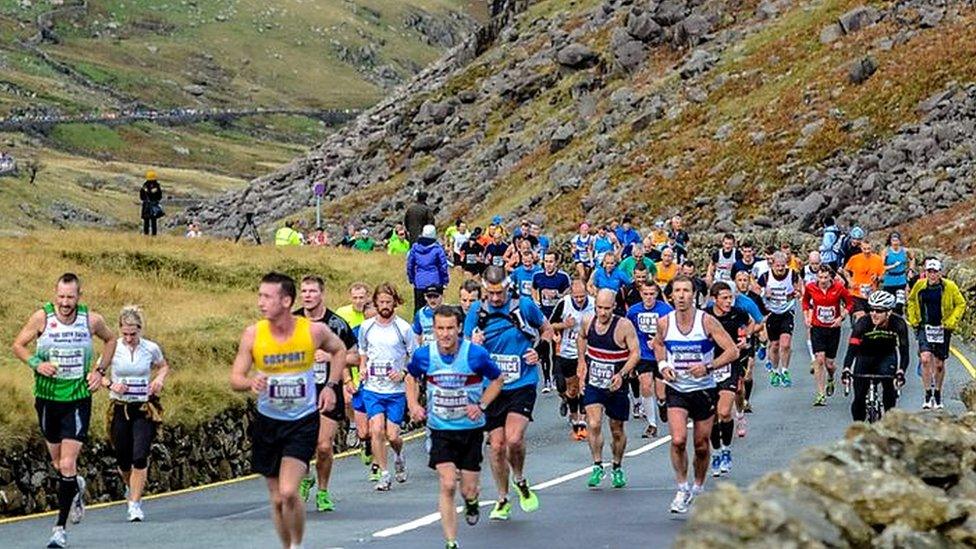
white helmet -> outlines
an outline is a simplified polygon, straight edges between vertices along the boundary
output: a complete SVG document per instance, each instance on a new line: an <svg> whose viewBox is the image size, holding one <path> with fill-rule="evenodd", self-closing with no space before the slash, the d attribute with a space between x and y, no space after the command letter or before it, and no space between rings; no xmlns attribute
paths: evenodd
<svg viewBox="0 0 976 549"><path fill-rule="evenodd" d="M868 302L869 309L875 309L890 310L894 309L896 302L896 297L887 291L882 290L878 290L871 293Z"/></svg>

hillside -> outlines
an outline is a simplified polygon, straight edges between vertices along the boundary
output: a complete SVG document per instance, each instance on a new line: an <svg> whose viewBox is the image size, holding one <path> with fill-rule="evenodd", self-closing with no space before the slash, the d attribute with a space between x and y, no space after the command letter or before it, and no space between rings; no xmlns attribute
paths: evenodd
<svg viewBox="0 0 976 549"><path fill-rule="evenodd" d="M22 164L37 158L42 166L34 187L17 184L28 179L21 168L22 179L0 178L0 230L85 224L127 227L138 220L132 196L147 166L155 167L179 201L173 207L240 186L324 140L342 118L329 113L369 107L470 33L481 3L464 0L408 0L401 2L351 0L254 2L249 0L174 0L167 2L96 0L0 0L0 129L0 151L11 153ZM157 113L208 113L191 119L155 119ZM246 114L256 108L289 109L301 114ZM141 121L119 123L133 113L145 115Z"/></svg>
<svg viewBox="0 0 976 549"><path fill-rule="evenodd" d="M630 209L644 220L682 210L697 228L742 229L782 226L812 229L820 212L836 213L844 223L860 223L873 230L907 223L934 208L942 212L972 197L976 114L976 14L971 1L902 0L866 3L855 0L779 1L645 1L546 0L516 3L510 22L492 43L469 42L416 78L403 92L377 105L315 149L273 173L253 181L245 191L230 193L187 212L219 232L228 232L242 211L256 211L261 222L308 215L310 181L325 180L334 221L347 218L385 226L398 219L413 190L423 187L432 192L442 221L461 215L483 223L495 213L511 218L532 212L557 229L567 230L584 217L600 220Z"/></svg>

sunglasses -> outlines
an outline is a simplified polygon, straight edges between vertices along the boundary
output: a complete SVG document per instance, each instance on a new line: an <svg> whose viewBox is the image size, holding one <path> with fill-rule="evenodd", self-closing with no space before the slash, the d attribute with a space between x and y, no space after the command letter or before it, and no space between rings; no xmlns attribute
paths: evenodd
<svg viewBox="0 0 976 549"><path fill-rule="evenodd" d="M875 313L882 314L890 312L889 310L885 309L877 309L873 308L868 311L871 313Z"/></svg>

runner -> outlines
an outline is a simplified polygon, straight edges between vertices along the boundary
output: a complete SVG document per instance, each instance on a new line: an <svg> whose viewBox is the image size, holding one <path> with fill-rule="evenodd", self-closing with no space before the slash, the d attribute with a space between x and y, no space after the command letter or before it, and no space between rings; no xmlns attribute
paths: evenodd
<svg viewBox="0 0 976 549"><path fill-rule="evenodd" d="M757 260L754 247L751 241L746 240L740 245L741 259L733 265L733 270L745 270L751 272L756 264Z"/></svg>
<svg viewBox="0 0 976 549"><path fill-rule="evenodd" d="M303 547L305 511L299 496L299 484L316 449L321 412L328 413L336 407L341 373L345 366L346 351L342 341L323 324L290 313L296 298L295 283L289 276L272 272L262 278L258 295L258 306L264 318L244 330L230 376L231 387L237 391L250 391L258 395L257 413L251 427L253 470L266 478L271 504L272 518L283 546L291 549ZM330 353L330 375L325 388L316 399L315 393L314 366L316 349ZM248 375L252 368L257 370L256 374Z"/></svg>
<svg viewBox="0 0 976 549"><path fill-rule="evenodd" d="M418 422L426 419L430 431L431 445L429 466L438 472L440 483L438 506L447 549L457 549L457 516L454 503L458 471L467 524L474 525L479 521L479 485L482 456L483 431L485 424L484 410L500 394L503 383L500 370L483 348L460 338L462 316L456 308L442 305L435 309L434 320L436 342L420 347L413 355L408 367L407 398L412 418ZM425 382L428 398L426 411L420 404L418 382ZM487 387L483 386L483 380L489 380Z"/></svg>
<svg viewBox="0 0 976 549"><path fill-rule="evenodd" d="M966 309L965 300L956 283L942 276L942 262L933 257L927 257L924 262L925 277L918 280L912 288L908 298L907 319L915 331L921 357L922 381L925 391L924 409L942 409L942 388L945 376L945 361L948 357L951 337Z"/></svg>
<svg viewBox="0 0 976 549"><path fill-rule="evenodd" d="M569 289L571 284L571 280L568 274L557 268L559 261L559 254L553 251L545 254L543 262L543 270L537 271L532 277L532 291L533 297L546 319L552 320L552 315L556 306ZM539 354L543 372L543 383L542 394L549 394L555 386L552 373L553 365L553 341L542 339L536 349Z"/></svg>
<svg viewBox="0 0 976 549"><path fill-rule="evenodd" d="M527 250L519 253L520 263L510 274L512 285L519 296L533 298L533 279L536 274L544 271L536 263L536 258L534 252Z"/></svg>
<svg viewBox="0 0 976 549"><path fill-rule="evenodd" d="M770 271L758 277L757 283L761 289L765 307L769 312L764 323L769 343L769 358L772 365L770 372L770 384L774 387L782 386L787 388L792 386L792 379L789 368L791 353L792 334L795 322L794 313L796 299L801 297L802 288L797 273L788 268L786 253L774 252Z"/></svg>
<svg viewBox="0 0 976 549"><path fill-rule="evenodd" d="M471 306L474 302L482 299L482 284L476 280L465 280L459 289L459 305L463 313L465 314L469 311Z"/></svg>
<svg viewBox="0 0 976 549"><path fill-rule="evenodd" d="M578 233L571 239L572 253L572 257L576 274L576 278L583 280L587 280L594 265L594 238L590 233L590 228L589 224L584 222L580 224Z"/></svg>
<svg viewBox="0 0 976 549"><path fill-rule="evenodd" d="M888 237L887 246L883 255L884 267L885 271L882 282L882 289L896 296L896 302L895 313L900 315L904 314L909 275L915 272L916 267L914 253L903 247L900 232L891 232Z"/></svg>
<svg viewBox="0 0 976 549"><path fill-rule="evenodd" d="M802 308L815 358L815 374L816 392L813 406L825 406L827 397L832 396L835 390L834 374L836 369L835 362L841 334L841 325L853 308L853 302L844 284L836 278L834 271L828 265L821 265L818 270L816 282L811 282L806 285L802 301Z"/></svg>
<svg viewBox="0 0 976 549"><path fill-rule="evenodd" d="M509 246L504 239L504 229L497 225L492 231L490 227L489 233L492 239L490 243L485 248L485 260L487 265L505 267L505 257L508 251Z"/></svg>
<svg viewBox="0 0 976 549"><path fill-rule="evenodd" d="M726 233L722 238L722 243L721 248L712 253L705 280L707 288L717 281L731 282L732 278L731 273L732 268L737 262L741 262L743 258L741 252L735 248L736 241L735 236L730 233Z"/></svg>
<svg viewBox="0 0 976 549"><path fill-rule="evenodd" d="M119 328L123 343L116 346L111 365L111 377L103 379L102 385L111 391L107 424L110 441L114 449L120 473L126 486L127 502L127 521L132 522L143 521L146 517L141 505L143 492L146 482L151 445L155 436L157 424L161 418L161 411L158 406L159 397L170 368L157 344L141 336L143 322L141 310L133 305L122 308L119 318ZM157 375L151 376L154 368Z"/></svg>
<svg viewBox="0 0 976 549"><path fill-rule="evenodd" d="M643 266L645 271L647 271L652 279L656 277L657 271L655 263L645 255L645 249L642 243L633 243L631 249L631 255L627 257L620 263L619 268L629 277L633 278L633 273L638 265Z"/></svg>
<svg viewBox="0 0 976 549"><path fill-rule="evenodd" d="M747 366L750 336L755 328L755 324L747 312L735 306L732 288L727 282L717 282L711 287L709 292L712 302L709 312L717 319L737 348L738 358L730 364L712 371L718 390L718 399L716 407L716 420L711 431L711 438L713 453L711 465L713 478L730 473L732 464L731 446L734 430L732 410L739 389L740 379L744 374Z"/></svg>
<svg viewBox="0 0 976 549"><path fill-rule="evenodd" d="M674 241L679 248L683 251L688 249L690 242L690 236L683 228L683 216L675 214L670 221L670 230L668 233L669 240Z"/></svg>
<svg viewBox="0 0 976 549"><path fill-rule="evenodd" d="M336 391L336 405L331 411L321 414L315 455L316 461L316 475L303 477L298 488L301 499L307 502L312 488L317 482L316 509L320 512L334 511L334 505L328 490L334 458L333 442L339 426L345 415L345 391ZM294 315L303 317L314 323L325 324L342 342L346 350L346 365L358 360L358 354L355 350L357 340L347 322L324 305L325 282L320 276L306 275L300 283L300 295L302 302L302 307L294 311ZM329 353L317 349L313 366L317 396L323 391L330 377Z"/></svg>
<svg viewBox="0 0 976 549"><path fill-rule="evenodd" d="M464 332L466 337L486 348L503 373L505 384L501 394L486 410L486 428L492 450L491 465L498 493L498 499L490 515L491 520L508 520L511 513L511 504L508 499L510 469L523 512L532 512L538 509L539 501L524 477L525 445L524 435L535 405L539 357L533 348L540 337L552 339L552 329L542 313L531 299L526 297L511 298L504 271L496 267L489 267L484 274L486 299L473 305L466 318Z"/></svg>
<svg viewBox="0 0 976 549"><path fill-rule="evenodd" d="M624 424L629 417L627 390L624 382L636 366L640 358L640 350L633 324L628 319L613 314L615 295L611 290L600 290L595 301L595 315L585 318L577 339L577 346L579 350L577 378L586 380L583 398L587 425L587 437L594 465L587 484L591 488L598 487L606 474L602 460L603 442L602 426L604 413L608 419L612 436L612 459L611 482L614 488L626 487L626 477L621 467L627 440Z"/></svg>
<svg viewBox="0 0 976 549"><path fill-rule="evenodd" d="M361 392L362 379L359 369L358 355L355 361L347 362L347 369L343 376L344 401L348 403L347 416L351 423L355 425L355 431L350 433L347 442L350 447L358 445L360 449L360 459L367 469L370 480L379 480L379 468L373 464L372 445L367 415ZM354 282L349 288L350 304L339 307L336 311L337 316L346 321L358 342L359 328L366 318L375 315L375 310L370 301L370 287L362 282Z"/></svg>
<svg viewBox="0 0 976 549"><path fill-rule="evenodd" d="M64 273L56 282L55 299L33 313L13 342L14 355L30 367L34 375L35 409L50 458L58 474L58 516L47 547L67 547L66 525L70 515L72 523L78 523L83 518L85 481L77 472L77 459L87 438L91 412L91 394L101 386L104 373L115 353L116 337L106 325L103 318L79 302L82 294L80 280L74 273ZM94 357L93 335L104 342L101 361L93 370ZM36 341L36 352L32 354L28 347Z"/></svg>
<svg viewBox="0 0 976 549"><path fill-rule="evenodd" d="M735 306L744 310L748 313L753 322L753 328L749 336L749 346L746 351L739 355L745 355L745 370L740 380L736 401L736 413L737 437L746 437L748 424L745 414L753 412L750 401L754 385L753 379L755 364L755 360L759 339L763 336L766 311L760 296L751 291L752 280L750 272L743 268L733 268L734 288L735 295L734 302Z"/></svg>
<svg viewBox="0 0 976 549"><path fill-rule="evenodd" d="M664 248L661 253L661 262L656 264L657 272L655 279L656 284L662 288L666 287L678 273L680 266L675 261L675 251L671 248Z"/></svg>
<svg viewBox="0 0 976 549"><path fill-rule="evenodd" d="M621 287L631 282L630 278L619 269L616 255L613 253L606 253L603 258L599 266L595 269L588 282L587 288L589 293L595 296L598 290L603 289L609 289L614 292L619 291Z"/></svg>
<svg viewBox="0 0 976 549"><path fill-rule="evenodd" d="M709 464L709 440L715 413L716 385L713 372L733 362L738 356L736 345L715 318L693 307L694 287L690 279L680 275L673 280L675 310L658 320L658 331L654 343L654 350L662 376L666 384L666 396L668 423L677 427L671 433L671 460L675 473L678 489L670 507L672 513L686 513L695 497L702 492ZM687 440L687 430L682 428L690 418L693 422L694 470L694 486L688 486ZM716 359L713 354L716 344L724 351Z"/></svg>
<svg viewBox="0 0 976 549"><path fill-rule="evenodd" d="M616 299L614 312L620 316L625 316L629 308L641 302L641 298L640 291L643 285L650 283L653 279L645 269L644 265L638 263L631 276L632 280L630 284L622 286L616 294Z"/></svg>
<svg viewBox="0 0 976 549"><path fill-rule="evenodd" d="M883 404L885 412L895 406L897 398L896 388L904 385L909 352L908 329L905 320L892 313L896 298L888 292L878 290L870 294L868 301L868 315L855 321L844 362L843 378L847 384L852 381L854 393L851 408L853 421L863 421L866 417L866 397L872 381L865 375L882 376Z"/></svg>
<svg viewBox="0 0 976 549"><path fill-rule="evenodd" d="M463 268L464 264L462 250L466 242L472 238L472 234L468 231L466 223L457 219L456 230L448 237L445 232L445 239L449 241L445 249L453 252L452 257L454 262L454 266Z"/></svg>
<svg viewBox="0 0 976 549"><path fill-rule="evenodd" d="M400 425L403 421L406 405L406 362L417 346L417 339L411 336L411 326L396 314L396 308L404 303L395 287L389 283L381 283L373 292L373 302L378 315L365 321L361 327L358 340L360 359L360 370L363 375L362 396L368 418L374 458L380 474L375 489L379 491L390 491L392 484L388 467L387 442L394 451L395 478L398 483L406 482L407 476L404 457L402 451L403 441L400 435Z"/></svg>
<svg viewBox="0 0 976 549"><path fill-rule="evenodd" d="M440 286L429 286L424 290L425 306L415 313L412 325L412 329L417 341L417 346L425 345L434 340L433 319L435 309L443 303L443 288Z"/></svg>
<svg viewBox="0 0 976 549"><path fill-rule="evenodd" d="M462 268L466 278L479 278L484 269L485 265L485 246L481 243L482 231L481 227L476 227L473 231L470 238L462 244L460 251L462 258Z"/></svg>
<svg viewBox="0 0 976 549"><path fill-rule="evenodd" d="M595 263L597 265L602 265L604 256L610 253L616 253L619 246L617 242L614 232L604 225L599 227L593 244Z"/></svg>
<svg viewBox="0 0 976 549"><path fill-rule="evenodd" d="M653 348L653 340L657 333L658 319L665 316L673 310L671 306L659 299L660 289L655 283L645 283L640 288L641 302L630 307L626 316L636 328L640 347L640 360L636 367L639 383L639 389L644 417L648 423L641 438L654 438L658 432L657 417L659 412L661 421L667 421L667 411L665 405L665 385L657 380L662 380Z"/></svg>
<svg viewBox="0 0 976 549"><path fill-rule="evenodd" d="M574 280L571 284L570 295L562 298L557 305L550 319L553 330L559 333L560 339L554 366L557 387L562 400L560 407L560 415L564 417L568 414L572 431L571 435L574 440L581 441L587 438L586 424L583 420L583 411L579 380L577 376L578 358L577 336L584 317L595 313L593 298L586 293L585 286L581 280Z"/></svg>
<svg viewBox="0 0 976 549"><path fill-rule="evenodd" d="M867 299L876 289L885 272L883 260L880 255L874 253L873 245L866 241L860 241L860 253L849 258L844 267L850 282L850 291L854 301L853 318L855 322L864 316L868 310Z"/></svg>

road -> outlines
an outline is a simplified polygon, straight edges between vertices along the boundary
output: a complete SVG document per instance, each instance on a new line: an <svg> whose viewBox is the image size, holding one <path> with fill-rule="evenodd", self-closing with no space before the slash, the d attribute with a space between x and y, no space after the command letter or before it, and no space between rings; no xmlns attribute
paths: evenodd
<svg viewBox="0 0 976 549"><path fill-rule="evenodd" d="M602 490L587 490L585 483L591 461L586 443L570 441L565 421L557 416L557 396L540 396L528 437L527 479L539 489L541 508L530 516L517 509L508 523L492 523L485 519L495 491L486 464L482 476L483 521L475 527L460 526L459 538L464 548L565 546L603 548L670 545L685 522L683 517L670 514L667 510L675 488L669 460L667 431L656 440L640 439L643 421L628 421L628 456L623 464L630 480L626 489L611 490L608 477ZM89 511L83 523L69 528L70 547L236 548L277 547L262 479L254 479L144 502L147 522L132 524L125 522L125 505L119 504ZM378 548L425 548L443 546L436 510L436 477L427 467L422 444L415 440L406 445L409 481L384 494L374 491L358 458L340 459L334 470L331 489L338 511L319 515L309 502L306 548L352 547L364 544ZM747 437L733 441L734 465L729 481L744 486L768 472L782 467L805 447L837 441L849 423L849 402L839 391L824 408L812 409L813 381L807 373L809 361L804 338L795 340L792 365L795 383L791 389L769 387L764 370L758 373ZM6 548L43 547L49 535L52 517L26 519L0 526L0 546ZM964 409L955 395L971 377L956 358L950 358L946 389L946 408L954 412ZM898 406L916 410L922 405L918 377L911 375Z"/></svg>

